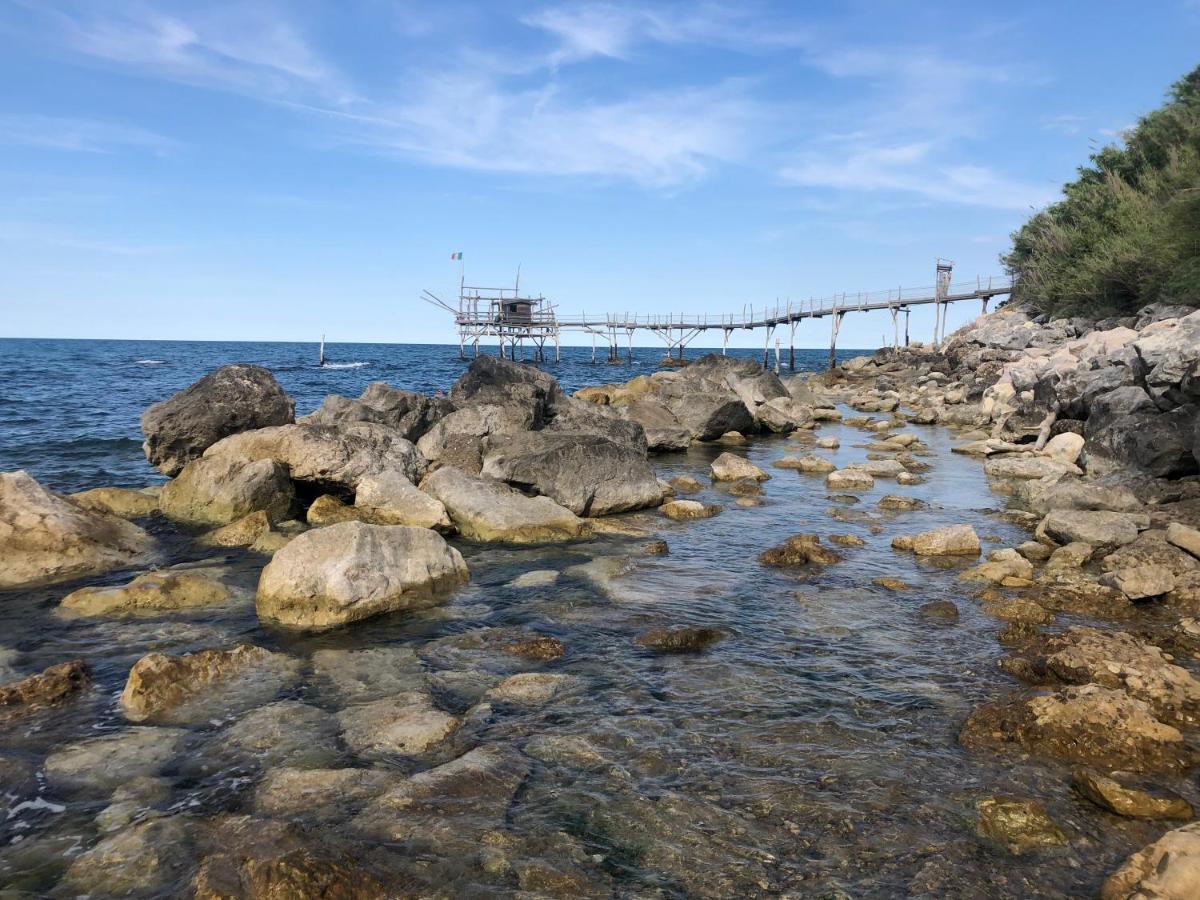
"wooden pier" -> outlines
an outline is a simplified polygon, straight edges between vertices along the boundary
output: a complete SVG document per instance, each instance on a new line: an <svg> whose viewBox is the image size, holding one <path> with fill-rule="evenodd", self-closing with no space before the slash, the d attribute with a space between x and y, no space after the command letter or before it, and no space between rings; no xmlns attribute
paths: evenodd
<svg viewBox="0 0 1200 900"><path fill-rule="evenodd" d="M609 362L619 362L622 342L631 360L634 333L650 332L664 342L669 360L682 364L686 346L703 332L721 330L723 354L734 331L762 329L765 333L763 365L768 366L771 340L778 328L788 329L788 364L795 370L795 340L798 327L806 320L830 317L829 366L834 368L838 335L844 317L851 312L890 311L895 346L901 346L900 315L904 315L903 346L909 345L909 312L913 306L935 305L934 347L945 338L946 310L951 303L978 300L984 314L992 298L1012 293L1012 279L1005 277L980 278L969 282L952 282L952 263L939 258L935 285L915 288L898 287L879 291L837 294L830 297L782 303L756 308L748 303L740 312L717 315L705 313L672 315L620 313L560 315L554 305L541 296L521 295L518 280L512 288L473 287L461 282L457 309L426 290L422 298L453 314L459 335L460 355L465 358L468 343L478 356L480 340L494 336L498 340L500 357L522 358L527 341L537 360L545 359L545 344L554 343L556 362L560 356L562 330L590 333L593 337L593 362L596 358L597 340L607 345ZM780 363L780 341L776 339L776 369Z"/></svg>

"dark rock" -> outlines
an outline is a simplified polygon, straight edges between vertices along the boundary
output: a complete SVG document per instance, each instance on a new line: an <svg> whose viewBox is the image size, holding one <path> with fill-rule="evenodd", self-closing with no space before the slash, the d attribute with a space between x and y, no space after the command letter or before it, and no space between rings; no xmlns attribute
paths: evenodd
<svg viewBox="0 0 1200 900"><path fill-rule="evenodd" d="M554 403L552 410L553 417L544 430L548 432L598 436L627 447L644 456L648 450L647 434L642 425L635 421L623 417L613 409L568 397L564 397Z"/></svg>
<svg viewBox="0 0 1200 900"><path fill-rule="evenodd" d="M959 610L952 601L932 601L921 605L918 610L923 617L948 622L957 622L959 618Z"/></svg>
<svg viewBox="0 0 1200 900"><path fill-rule="evenodd" d="M458 407L481 405L513 406L526 410L531 414L533 427L540 428L550 416L550 407L564 397L555 378L534 367L484 355L474 359L466 371L451 388L450 399Z"/></svg>
<svg viewBox="0 0 1200 900"><path fill-rule="evenodd" d="M432 398L419 393L393 388L385 382L371 382L357 400L334 395L327 396L321 408L300 421L313 424L336 425L354 422L371 422L391 427L407 440L415 442L432 427L436 421L453 411L453 405L446 399Z"/></svg>
<svg viewBox="0 0 1200 900"><path fill-rule="evenodd" d="M1072 777L1072 785L1078 793L1102 808L1121 816L1150 819L1192 819L1194 814L1192 806L1183 798L1171 792L1145 785L1137 786L1124 783L1087 768L1075 770Z"/></svg>
<svg viewBox="0 0 1200 900"><path fill-rule="evenodd" d="M141 417L145 454L150 463L167 475L175 475L190 461L199 457L210 446L229 435L265 427L291 423L294 418L294 404L267 369L250 364L235 364L221 367L179 393L148 408Z"/></svg>
<svg viewBox="0 0 1200 900"><path fill-rule="evenodd" d="M798 566L813 563L822 565L840 562L842 558L837 552L822 546L817 535L799 534L790 538L782 545L766 550L760 555L759 560L763 565L778 567Z"/></svg>
<svg viewBox="0 0 1200 900"><path fill-rule="evenodd" d="M709 627L687 627L682 626L669 628L652 628L635 637L635 644L666 653L685 653L702 651L723 639L726 635L721 630Z"/></svg>
<svg viewBox="0 0 1200 900"><path fill-rule="evenodd" d="M89 667L82 661L78 659L49 667L42 672L28 677L18 682L0 686L0 719L9 719L58 705L70 699L88 687L91 682Z"/></svg>

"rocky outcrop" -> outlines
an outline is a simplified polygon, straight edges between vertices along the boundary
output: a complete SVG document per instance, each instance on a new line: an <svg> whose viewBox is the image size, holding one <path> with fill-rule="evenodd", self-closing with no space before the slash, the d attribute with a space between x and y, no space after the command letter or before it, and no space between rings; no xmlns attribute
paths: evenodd
<svg viewBox="0 0 1200 900"><path fill-rule="evenodd" d="M1148 705L1120 691L1090 684L1045 694L1021 695L983 705L969 717L960 734L960 740L967 748L1015 744L1029 752L1069 762L1113 770L1124 769L1140 772L1180 772L1193 765L1193 753L1187 747L1180 731L1156 718Z"/></svg>
<svg viewBox="0 0 1200 900"><path fill-rule="evenodd" d="M449 397L456 407L487 405L527 410L530 416L530 427L541 428L551 416L551 406L563 396L555 378L533 367L485 355L473 359L467 370L452 386Z"/></svg>
<svg viewBox="0 0 1200 900"><path fill-rule="evenodd" d="M175 395L148 408L142 415L141 424L145 440L143 448L149 462L165 474L175 476L189 462L200 457L206 449L223 438L241 432L290 423L294 416L294 405L268 370L255 365L237 364L222 367Z"/></svg>
<svg viewBox="0 0 1200 900"><path fill-rule="evenodd" d="M154 653L142 657L131 670L120 698L122 712L129 721L179 723L205 721L211 717L213 709L232 710L256 706L273 697L281 687L291 682L298 674L298 662L289 656L249 645L241 645L231 650L206 649L182 656Z"/></svg>
<svg viewBox="0 0 1200 900"><path fill-rule="evenodd" d="M508 435L485 452L482 475L549 498L579 516L600 516L656 505L662 500L662 492L653 469L642 454L629 447L595 435L544 431Z"/></svg>
<svg viewBox="0 0 1200 900"><path fill-rule="evenodd" d="M1061 544L1079 542L1095 546L1119 547L1137 540L1140 527L1144 527L1149 521L1128 514L1094 510L1090 511L1072 510L1064 512L1050 512L1037 528L1039 533Z"/></svg>
<svg viewBox="0 0 1200 900"><path fill-rule="evenodd" d="M417 442L417 449L434 465L451 465L477 475L482 466L483 439L493 435L507 435L529 431L535 420L533 413L525 406L506 406L483 404L469 406L451 413L440 420Z"/></svg>
<svg viewBox="0 0 1200 900"><path fill-rule="evenodd" d="M643 398L630 403L620 408L626 417L643 428L649 451L662 452L686 450L693 440L692 428L685 427L666 404L654 398Z"/></svg>
<svg viewBox="0 0 1200 900"><path fill-rule="evenodd" d="M330 394L318 410L298 420L302 423L321 425L343 425L355 422L369 422L390 427L406 440L415 442L440 419L453 411L453 405L447 400L391 387L383 381L369 383L358 400Z"/></svg>
<svg viewBox="0 0 1200 900"><path fill-rule="evenodd" d="M425 479L420 488L443 504L455 527L466 539L484 542L499 542L523 544L560 542L589 538L592 534L591 524L547 497L529 497L502 483L492 479L468 474L452 467L443 467Z"/></svg>
<svg viewBox="0 0 1200 900"><path fill-rule="evenodd" d="M415 486L399 472L389 471L367 477L359 481L355 495L355 508L361 512L370 523L385 525L404 525L441 530L452 530L452 524L444 507L441 503Z"/></svg>
<svg viewBox="0 0 1200 900"><path fill-rule="evenodd" d="M360 522L345 522L305 532L277 552L261 574L255 602L260 619L294 629L317 630L338 626L380 614L427 607L441 602L451 590L467 581L469 576L461 555L433 531L419 527L370 525Z"/></svg>
<svg viewBox="0 0 1200 900"><path fill-rule="evenodd" d="M0 473L0 569L0 590L63 581L130 567L150 560L156 552L156 542L139 527L118 517L85 509L47 490L24 471Z"/></svg>
<svg viewBox="0 0 1200 900"><path fill-rule="evenodd" d="M77 505L94 512L110 514L127 519L135 519L148 517L159 511L158 494L145 491L114 487L100 487L72 494L68 498Z"/></svg>
<svg viewBox="0 0 1200 900"><path fill-rule="evenodd" d="M286 467L271 459L248 460L237 456L216 455L203 457L188 463L174 480L165 485L160 494L162 513L174 520L197 525L224 526L261 510L271 522L289 517L295 499L294 492Z"/></svg>
<svg viewBox="0 0 1200 900"><path fill-rule="evenodd" d="M606 439L629 449L644 458L649 448L646 432L639 422L623 416L616 410L568 397L560 397L552 407L553 417L543 431L550 433L557 433L594 436Z"/></svg>

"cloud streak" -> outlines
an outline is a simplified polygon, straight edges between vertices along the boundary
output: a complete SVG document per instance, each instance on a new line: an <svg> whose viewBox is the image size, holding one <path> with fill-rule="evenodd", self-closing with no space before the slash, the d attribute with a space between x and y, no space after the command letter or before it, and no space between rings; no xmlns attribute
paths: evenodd
<svg viewBox="0 0 1200 900"><path fill-rule="evenodd" d="M0 145L33 147L43 149L95 153L110 153L125 149L139 149L161 154L178 145L174 140L142 128L99 120L30 114L26 115L0 115Z"/></svg>

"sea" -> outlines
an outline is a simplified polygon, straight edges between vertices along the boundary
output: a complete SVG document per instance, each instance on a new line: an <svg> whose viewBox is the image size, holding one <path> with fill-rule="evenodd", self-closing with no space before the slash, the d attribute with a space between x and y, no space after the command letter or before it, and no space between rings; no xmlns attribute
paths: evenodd
<svg viewBox="0 0 1200 900"><path fill-rule="evenodd" d="M329 393L357 397L370 382L385 381L394 387L428 393L448 390L470 362L460 358L458 345L350 343L326 345L326 366L318 367L319 347L314 343L21 339L0 339L0 471L25 470L54 491L73 492L99 486L140 487L163 480L145 460L141 447L140 416L147 407L179 391L220 366L232 363L253 363L269 368L296 403L297 416L314 411ZM609 364L602 349L594 362L591 347L563 347L560 360L537 363L570 391L592 384L621 381L657 370L664 355L662 348L634 347L631 360L623 348L620 363ZM828 364L828 350L796 350L796 371L820 370ZM728 354L761 360L761 350L731 349ZM841 360L872 351L847 349L838 352ZM719 351L689 348L688 359Z"/></svg>

